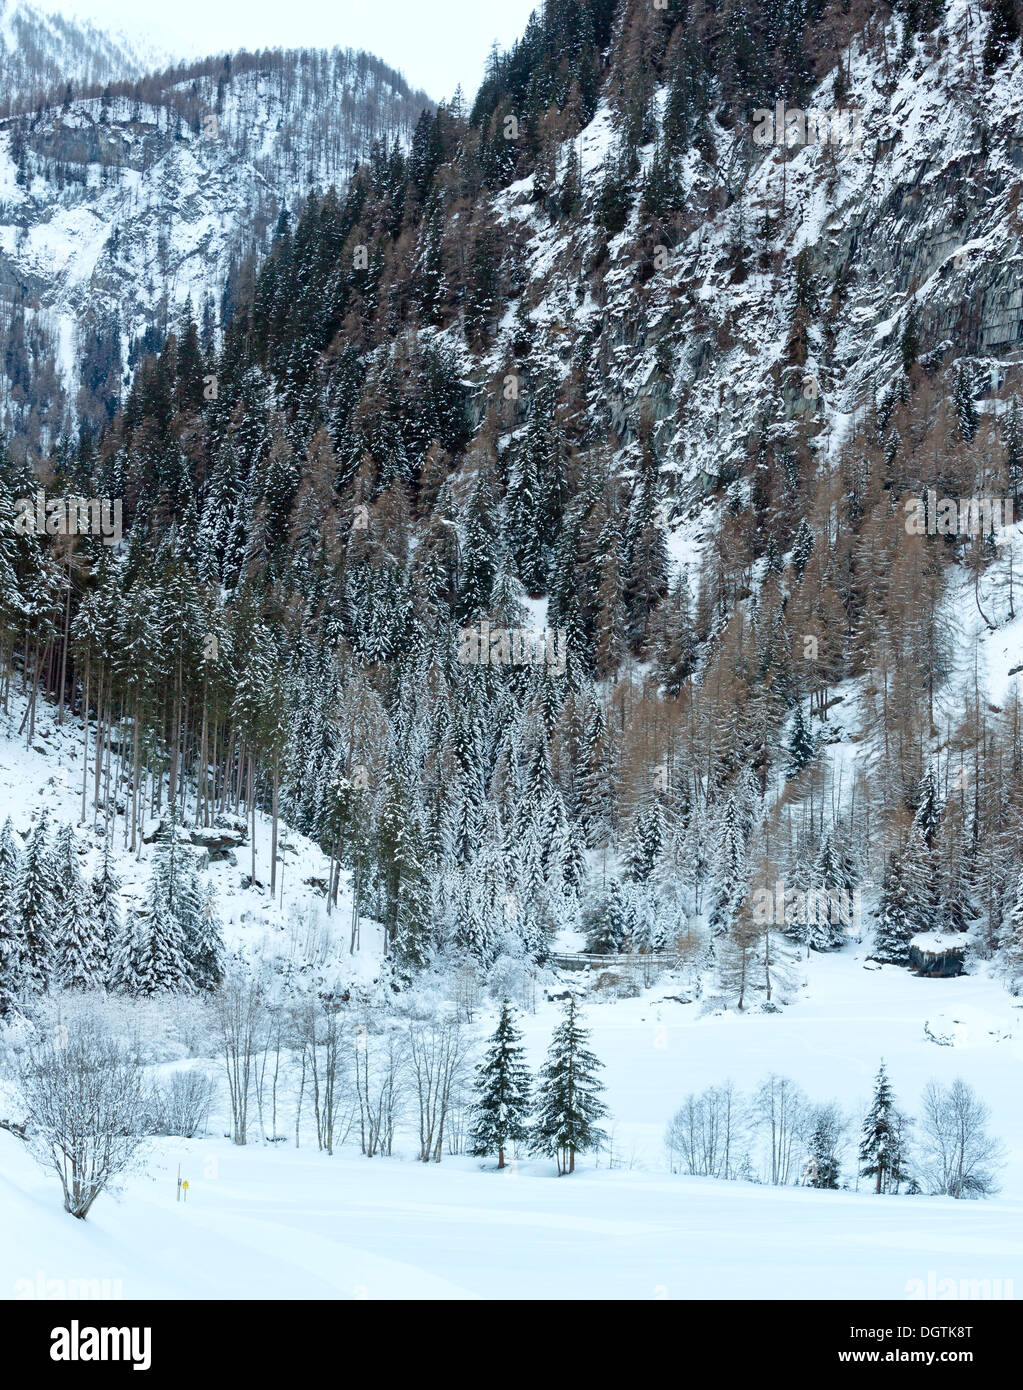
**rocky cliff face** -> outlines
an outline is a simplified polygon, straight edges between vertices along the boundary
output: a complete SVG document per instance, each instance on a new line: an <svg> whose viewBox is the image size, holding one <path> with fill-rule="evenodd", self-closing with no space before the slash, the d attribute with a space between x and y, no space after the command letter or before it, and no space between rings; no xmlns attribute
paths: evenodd
<svg viewBox="0 0 1023 1390"><path fill-rule="evenodd" d="M205 302L208 326L221 319L231 282L248 256L265 252L281 210L296 204L311 187L342 186L376 141L406 143L427 98L366 53L335 52L247 55L167 71L139 82L124 82L3 121L0 131L0 331L8 358L0 389L6 432L30 445L52 439L76 413L95 422L108 412L133 361L132 350L149 330L164 331L186 304L199 315Z"/></svg>
<svg viewBox="0 0 1023 1390"><path fill-rule="evenodd" d="M110 81L137 78L169 61L170 56L149 44L114 35L85 22L68 19L13 0L0 0L0 116L34 109L40 101L65 90L69 82L75 90Z"/></svg>
<svg viewBox="0 0 1023 1390"><path fill-rule="evenodd" d="M626 446L633 444L644 407L653 417L662 460L687 484L726 477L747 458L760 420L784 418L822 449L837 446L855 415L902 370L902 342L908 326L931 370L966 359L978 398L1000 390L1017 371L1023 342L1021 231L1023 74L1017 45L992 74L982 61L991 16L957 0L933 35L907 37L898 17L873 21L810 95L807 111L848 114L850 139L804 140L798 112L788 107L789 144L757 145L753 118L727 128L712 120L709 148L679 152L686 231L671 248L644 237L641 211L635 200L623 230L609 239L591 219L564 234L538 210L533 176L512 185L495 200L499 215L516 232L525 269L524 299L539 347L568 370L573 348L585 342L592 404ZM594 205L617 146L614 123L606 102L575 142L585 197ZM516 327L509 316L491 360L495 367L511 358ZM659 122L655 137L642 151L637 189L663 141ZM559 164L564 175L571 147L562 147Z"/></svg>

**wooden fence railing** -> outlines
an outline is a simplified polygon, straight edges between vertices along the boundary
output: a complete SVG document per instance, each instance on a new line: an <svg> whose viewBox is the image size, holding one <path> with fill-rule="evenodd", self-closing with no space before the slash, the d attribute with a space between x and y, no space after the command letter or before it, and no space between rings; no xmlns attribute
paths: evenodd
<svg viewBox="0 0 1023 1390"><path fill-rule="evenodd" d="M641 953L619 954L583 953L555 953L549 958L558 969L573 970L660 970L674 968L678 963L678 958L670 953Z"/></svg>

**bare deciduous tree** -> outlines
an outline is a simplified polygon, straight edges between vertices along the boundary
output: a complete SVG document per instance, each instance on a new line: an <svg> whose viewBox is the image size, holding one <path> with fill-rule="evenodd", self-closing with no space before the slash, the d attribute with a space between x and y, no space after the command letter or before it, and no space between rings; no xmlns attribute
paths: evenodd
<svg viewBox="0 0 1023 1390"><path fill-rule="evenodd" d="M421 1161L441 1161L445 1127L454 1089L465 1073L471 1046L456 1017L410 1022L408 1030L408 1047L410 1068L418 1099L420 1152Z"/></svg>
<svg viewBox="0 0 1023 1390"><path fill-rule="evenodd" d="M311 1087L318 1147L332 1156L336 1144L344 1142L354 1122L355 1102L349 1078L351 1074L346 1064L352 1053L352 1041L346 1036L343 1024L344 1014L339 996L330 990L305 999L292 1011L296 1040L301 1051L301 1085L299 1105L306 1086Z"/></svg>
<svg viewBox="0 0 1023 1390"><path fill-rule="evenodd" d="M1004 1156L1003 1145L988 1133L989 1110L967 1083L958 1077L947 1088L931 1081L924 1091L921 1124L924 1140L923 1172L932 1192L960 1199L984 1196L997 1191L996 1172Z"/></svg>
<svg viewBox="0 0 1023 1390"><path fill-rule="evenodd" d="M730 1081L722 1085L709 1088L699 1095L689 1094L670 1123L666 1135L666 1144L672 1169L695 1175L734 1178L737 1165L737 1153L746 1131L746 1105Z"/></svg>
<svg viewBox="0 0 1023 1390"><path fill-rule="evenodd" d="M380 1023L369 1014L355 1027L352 1054L359 1114L362 1152L368 1157L391 1154L395 1129L402 1113L407 1096L407 1039L394 1026Z"/></svg>
<svg viewBox="0 0 1023 1390"><path fill-rule="evenodd" d="M63 1189L65 1211L84 1220L98 1196L131 1166L144 1136L146 1113L142 1065L137 1051L117 1038L97 1015L86 1013L73 1017L68 1024L48 1029L31 1042L19 1059L18 1078L28 1121L28 1143L38 1160L56 1171Z"/></svg>
<svg viewBox="0 0 1023 1390"><path fill-rule="evenodd" d="M765 1136L768 1160L767 1178L773 1185L786 1185L798 1175L796 1165L801 1141L805 1133L808 1115L806 1098L797 1086L789 1079L770 1074L761 1085L754 1100L756 1123Z"/></svg>
<svg viewBox="0 0 1023 1390"><path fill-rule="evenodd" d="M237 1146L247 1143L248 1108L255 1067L255 1059L266 1022L265 996L261 983L253 971L236 964L227 973L213 1003L220 1057L224 1064L227 1077L232 1119L232 1140Z"/></svg>

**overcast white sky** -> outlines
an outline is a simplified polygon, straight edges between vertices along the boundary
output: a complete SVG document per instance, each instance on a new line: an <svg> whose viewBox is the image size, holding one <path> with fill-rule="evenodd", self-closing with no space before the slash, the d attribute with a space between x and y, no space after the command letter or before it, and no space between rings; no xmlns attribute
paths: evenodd
<svg viewBox="0 0 1023 1390"><path fill-rule="evenodd" d="M541 0L401 0L178 0L145 9L126 0L34 0L40 8L90 20L98 26L149 37L153 43L183 57L265 46L363 48L404 72L410 82L438 100L449 97L459 82L470 99L479 85L488 50L495 38L503 49L522 33L529 14Z"/></svg>

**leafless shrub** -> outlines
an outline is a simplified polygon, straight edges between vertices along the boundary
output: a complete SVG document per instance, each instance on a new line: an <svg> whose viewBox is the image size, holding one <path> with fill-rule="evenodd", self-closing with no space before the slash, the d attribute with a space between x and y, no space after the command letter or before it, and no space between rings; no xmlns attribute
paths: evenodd
<svg viewBox="0 0 1023 1390"><path fill-rule="evenodd" d="M39 1161L55 1170L63 1188L65 1211L84 1220L98 1196L132 1165L144 1137L146 1114L143 1073L137 1050L115 1037L98 1018L83 1012L68 1022L35 1035L19 1056L18 1079L28 1126L28 1144Z"/></svg>
<svg viewBox="0 0 1023 1390"><path fill-rule="evenodd" d="M149 1097L149 1132L153 1134L193 1138L206 1132L210 1108L216 1091L216 1084L214 1078L197 1069L173 1072L165 1081L154 1086Z"/></svg>

